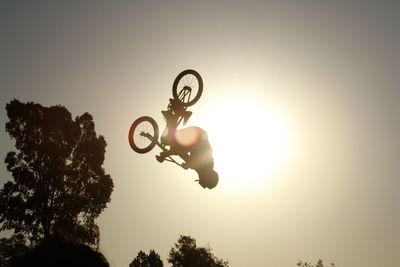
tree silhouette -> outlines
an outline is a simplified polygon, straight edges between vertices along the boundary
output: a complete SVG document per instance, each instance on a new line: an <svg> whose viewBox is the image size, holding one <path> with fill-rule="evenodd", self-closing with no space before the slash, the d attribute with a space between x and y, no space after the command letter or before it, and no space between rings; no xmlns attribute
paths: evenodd
<svg viewBox="0 0 400 267"><path fill-rule="evenodd" d="M33 244L53 234L60 234L71 239L78 240L88 244L98 244L99 238L99 232L95 220L110 201L110 196L113 189L113 183L110 175L106 174L102 167L105 152L106 142L103 136L97 136L94 123L91 114L85 113L73 120L69 111L63 106L44 107L32 102L22 103L17 100L13 100L5 106L9 120L6 124L6 131L15 141L16 151L12 151L7 154L5 161L8 170L12 173L13 181L8 181L0 191L0 230L13 230L17 234L22 234Z"/></svg>
<svg viewBox="0 0 400 267"><path fill-rule="evenodd" d="M297 264L297 266L302 267L324 267L323 261L320 258L317 263L318 264L314 264L316 265L310 263L299 261ZM332 262L329 266L333 267L337 266L333 263ZM327 265L326 267L328 267Z"/></svg>
<svg viewBox="0 0 400 267"><path fill-rule="evenodd" d="M25 245L26 241L23 235L21 234L16 234L18 235L13 235L9 238L1 238L0 241L0 266L11 266L15 264L19 258L20 258L30 249Z"/></svg>
<svg viewBox="0 0 400 267"><path fill-rule="evenodd" d="M43 240L36 246L15 262L12 266L15 267L34 267L38 266L43 267L51 267L55 266L60 267L68 267L72 266L79 267L84 267L88 266L93 267L108 267L109 265L103 254L95 250L86 244L67 239L60 236L52 236Z"/></svg>
<svg viewBox="0 0 400 267"><path fill-rule="evenodd" d="M211 248L207 246L208 247L197 247L196 240L189 236L181 235L176 244L175 242L173 249L171 248L168 258L168 262L177 267L185 267L189 266L194 267L223 267L228 266L228 261L225 261L214 256L211 252Z"/></svg>
<svg viewBox="0 0 400 267"><path fill-rule="evenodd" d="M163 263L158 253L157 254L154 250L150 250L150 252L148 256L144 251L140 250L134 260L129 265L129 267L163 267Z"/></svg>

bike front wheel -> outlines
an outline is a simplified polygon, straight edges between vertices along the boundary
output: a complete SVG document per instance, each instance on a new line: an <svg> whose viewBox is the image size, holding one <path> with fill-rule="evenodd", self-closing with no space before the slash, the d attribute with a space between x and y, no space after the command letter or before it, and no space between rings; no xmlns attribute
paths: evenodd
<svg viewBox="0 0 400 267"><path fill-rule="evenodd" d="M199 73L192 69L188 69L183 71L178 75L174 81L172 91L174 99L180 102L183 106L187 107L192 105L196 103L199 99L202 93L203 89L203 82L201 77Z"/></svg>
<svg viewBox="0 0 400 267"><path fill-rule="evenodd" d="M159 136L159 131L158 126L155 120L148 116L144 116L135 120L131 126L129 132L128 139L131 147L135 152L143 154L148 152L152 150L156 144Z"/></svg>

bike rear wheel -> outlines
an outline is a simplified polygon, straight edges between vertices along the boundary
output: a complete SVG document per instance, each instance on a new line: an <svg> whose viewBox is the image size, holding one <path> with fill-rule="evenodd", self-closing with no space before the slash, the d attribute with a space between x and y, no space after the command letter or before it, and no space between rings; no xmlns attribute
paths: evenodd
<svg viewBox="0 0 400 267"><path fill-rule="evenodd" d="M143 154L148 152L152 150L156 144L159 136L159 131L158 126L155 120L148 116L144 116L135 120L131 126L129 132L128 139L131 147L135 152Z"/></svg>
<svg viewBox="0 0 400 267"><path fill-rule="evenodd" d="M199 99L202 93L203 89L203 82L201 77L199 73L192 69L188 69L183 71L178 75L174 81L172 91L174 99L180 102L183 106L187 107L192 105L196 103Z"/></svg>

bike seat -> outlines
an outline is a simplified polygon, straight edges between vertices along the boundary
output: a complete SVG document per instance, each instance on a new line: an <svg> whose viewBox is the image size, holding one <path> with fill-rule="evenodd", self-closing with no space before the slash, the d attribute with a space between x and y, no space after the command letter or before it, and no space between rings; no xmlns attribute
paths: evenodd
<svg viewBox="0 0 400 267"><path fill-rule="evenodd" d="M165 119L169 118L170 114L170 111L161 111L161 112Z"/></svg>

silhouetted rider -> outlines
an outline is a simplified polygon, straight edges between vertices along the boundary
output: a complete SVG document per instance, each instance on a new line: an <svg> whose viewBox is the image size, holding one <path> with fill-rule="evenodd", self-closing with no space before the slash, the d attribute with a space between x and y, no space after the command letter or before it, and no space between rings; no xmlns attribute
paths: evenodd
<svg viewBox="0 0 400 267"><path fill-rule="evenodd" d="M202 129L198 127L189 127L177 130L172 127L165 131L162 139L165 144L170 146L171 149L161 152L159 156L156 156L157 160L161 162L167 157L171 155L178 155L185 161L181 166L186 169L190 168L195 170L198 174L199 179L198 182L202 187L212 189L218 184L219 175L214 169L214 163L212 155L212 149L209 143L207 133Z"/></svg>
<svg viewBox="0 0 400 267"><path fill-rule="evenodd" d="M186 161L182 165L183 168L190 168L195 170L198 174L199 178L198 183L204 188L214 188L218 183L219 178L218 173L214 171L214 163L212 155L212 149L209 143L207 133L202 129L198 127L189 127L177 131L176 135L178 143L183 138L184 148L184 152L189 151L186 154L186 158L181 155L181 157ZM190 138L194 139L194 143L191 142Z"/></svg>

